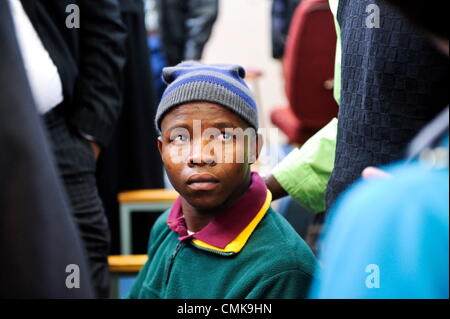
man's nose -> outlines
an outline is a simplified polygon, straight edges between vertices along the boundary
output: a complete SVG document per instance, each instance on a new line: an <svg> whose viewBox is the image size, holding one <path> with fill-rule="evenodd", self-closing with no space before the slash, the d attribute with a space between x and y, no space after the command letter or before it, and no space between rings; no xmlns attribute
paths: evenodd
<svg viewBox="0 0 450 319"><path fill-rule="evenodd" d="M217 164L215 158L215 156L213 150L209 147L205 147L205 145L208 142L204 142L200 145L194 145L194 146L190 155L188 159L188 164L190 167L199 166L205 166L207 165L214 166Z"/></svg>

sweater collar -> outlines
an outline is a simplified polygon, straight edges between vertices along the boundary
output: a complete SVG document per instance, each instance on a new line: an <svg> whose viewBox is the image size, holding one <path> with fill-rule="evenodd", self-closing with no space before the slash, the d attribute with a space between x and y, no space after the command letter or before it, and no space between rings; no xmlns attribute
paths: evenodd
<svg viewBox="0 0 450 319"><path fill-rule="evenodd" d="M224 255L231 255L237 253L242 250L251 234L269 209L271 201L271 193L266 187L263 179L256 172L252 172L251 183L247 190L229 209L208 224L200 231L191 235L187 234L187 229L181 206L181 198L179 197L175 202L171 210L167 221L169 228L178 233L180 241L191 239L193 245L200 249L206 250Z"/></svg>

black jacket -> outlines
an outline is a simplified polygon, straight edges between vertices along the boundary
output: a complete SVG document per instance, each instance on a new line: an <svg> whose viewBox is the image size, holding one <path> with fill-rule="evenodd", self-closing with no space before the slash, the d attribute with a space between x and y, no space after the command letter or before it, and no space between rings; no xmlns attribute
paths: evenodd
<svg viewBox="0 0 450 319"><path fill-rule="evenodd" d="M159 18L159 24L163 48L167 61L168 65L175 65L185 60L197 60L201 59L203 50L206 43L210 37L213 27L218 15L218 0L157 0L157 7Z"/></svg>
<svg viewBox="0 0 450 319"><path fill-rule="evenodd" d="M283 58L284 54L285 46L292 18L295 11L301 0L273 0L271 12L271 24L272 46L272 56L277 59Z"/></svg>
<svg viewBox="0 0 450 319"><path fill-rule="evenodd" d="M125 62L125 39L126 33L121 20L120 9L117 0L103 0L99 1L85 0L21 0L25 10L42 41L58 69L63 87L65 115L67 119L78 131L92 136L102 146L106 146L112 134L114 125L120 113L121 101L121 83L122 69ZM72 4L78 5L80 14L80 28L68 28L65 21L71 12L66 12L66 8Z"/></svg>
<svg viewBox="0 0 450 319"><path fill-rule="evenodd" d="M57 172L53 165L52 154L47 142L43 128L35 107L15 37L14 27L8 6L8 1L0 0L0 7L0 227L0 298L92 298L93 294L89 276L83 275L89 273L80 238L64 196ZM80 282L79 288L66 288L66 279L73 271L66 272L66 267L71 264L79 266Z"/></svg>

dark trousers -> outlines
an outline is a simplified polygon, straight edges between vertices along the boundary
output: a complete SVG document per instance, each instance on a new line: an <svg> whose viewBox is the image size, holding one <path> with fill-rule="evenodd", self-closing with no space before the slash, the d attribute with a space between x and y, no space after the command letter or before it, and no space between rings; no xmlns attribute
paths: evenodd
<svg viewBox="0 0 450 319"><path fill-rule="evenodd" d="M97 189L95 173L96 169L96 160L90 143L82 137L69 126L62 113L63 105L60 105L44 115L45 122L58 169L71 205L74 220L78 227L89 262L91 280L98 298L109 298L109 273L107 259L109 251L110 237L109 227Z"/></svg>

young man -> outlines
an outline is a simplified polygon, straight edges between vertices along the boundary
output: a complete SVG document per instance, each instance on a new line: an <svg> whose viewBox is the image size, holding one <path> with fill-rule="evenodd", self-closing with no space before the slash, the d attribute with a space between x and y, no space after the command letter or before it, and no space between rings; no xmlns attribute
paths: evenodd
<svg viewBox="0 0 450 319"><path fill-rule="evenodd" d="M169 179L180 195L171 210L163 214L156 222L151 233L148 252L149 260L141 271L130 294L130 298L237 298L302 298L306 296L315 264L315 259L308 247L284 219L270 208L271 195L261 177L249 167L255 161L262 147L262 138L256 132L258 126L256 105L251 93L243 80L245 72L241 67L230 65L206 65L194 62L186 62L174 67L164 69L163 76L168 85L159 106L156 117L156 126L161 132L158 145Z"/></svg>

